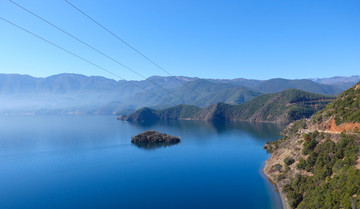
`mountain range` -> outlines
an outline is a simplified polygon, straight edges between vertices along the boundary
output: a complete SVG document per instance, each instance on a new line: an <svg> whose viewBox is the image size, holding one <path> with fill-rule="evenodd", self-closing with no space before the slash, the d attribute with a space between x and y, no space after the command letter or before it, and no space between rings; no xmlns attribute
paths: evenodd
<svg viewBox="0 0 360 209"><path fill-rule="evenodd" d="M341 77L328 78L332 81L321 79L314 80L306 79L297 80L281 79L260 80L242 79L204 79L192 77L171 77L153 76L145 80L137 81L115 80L97 76L87 76L76 74L60 74L42 78L33 77L28 75L10 74L0 74L0 114L119 114L130 113L139 108L148 107L159 109L171 107L180 104L194 105L203 108L220 102L228 104L239 104L247 102L260 95L279 92L291 88L297 89L319 94L336 95L343 91L344 86L360 78L355 76L347 78ZM187 87L181 84L178 80L185 83Z"/></svg>
<svg viewBox="0 0 360 209"><path fill-rule="evenodd" d="M351 87L359 81L360 81L360 76L352 76L348 77L342 76L334 76L336 77L324 78L316 78L310 79L310 80L323 84L332 85L338 88L345 90Z"/></svg>

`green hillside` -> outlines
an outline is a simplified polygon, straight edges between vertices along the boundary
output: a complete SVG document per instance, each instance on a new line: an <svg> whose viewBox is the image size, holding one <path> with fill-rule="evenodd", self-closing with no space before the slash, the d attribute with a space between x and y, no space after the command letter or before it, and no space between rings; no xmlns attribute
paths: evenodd
<svg viewBox="0 0 360 209"><path fill-rule="evenodd" d="M353 123L360 122L360 83L357 84L357 85L351 88L350 88L338 96L336 100L330 104L326 106L326 108L321 111L317 114L318 118L317 117L318 121L322 120L326 120L331 117L334 117L336 124L338 125L342 123L353 122Z"/></svg>
<svg viewBox="0 0 360 209"><path fill-rule="evenodd" d="M325 209L340 208L350 209L355 208L360 208L360 164L359 160L360 148L360 133L356 131L339 133L326 131L322 128L329 118L335 118L338 124L345 123L354 123L359 122L360 108L360 82L358 84L338 96L335 101L328 104L324 109L313 115L309 121L304 120L300 120L285 129L283 138L277 141L269 143L265 146L269 151L273 152L271 157L266 163L264 171L273 181L277 183L279 190L285 194L291 208L321 208Z"/></svg>
<svg viewBox="0 0 360 209"><path fill-rule="evenodd" d="M181 95L182 101L178 98L173 98L172 103L181 103L190 104L202 107L205 107L219 102L223 102L231 104L238 104L246 102L262 94L258 92L239 85L227 83L216 83L202 79L197 80L188 82L187 85L189 88L183 86L173 90L175 95ZM189 89L192 89L201 95L200 96ZM168 96L167 94L163 96Z"/></svg>
<svg viewBox="0 0 360 209"><path fill-rule="evenodd" d="M257 97L243 104L234 105L223 103L219 103L211 105L206 108L201 108L191 105L179 105L174 107L161 110L157 110L146 108L141 109L130 115L120 117L120 119L125 120L139 121L152 120L195 120L218 121L259 121L274 122L282 124L286 124L297 119L310 117L315 112L325 106L329 102L333 100L332 97L310 93L294 89L291 89L278 93L263 95Z"/></svg>
<svg viewBox="0 0 360 209"><path fill-rule="evenodd" d="M240 120L260 121L275 122L283 124L286 124L297 119L310 117L315 112L323 107L334 98L331 97L310 93L294 89L290 89L279 93L264 95L262 95L246 103L238 105L223 105L219 106L217 112L222 113L222 118L229 121Z"/></svg>
<svg viewBox="0 0 360 209"><path fill-rule="evenodd" d="M161 110L157 110L149 108L142 108L136 111L130 115L128 116L121 116L118 118L122 120L135 121L143 121L164 120L184 120L195 117L202 111L202 109L196 106L190 105L185 105L181 104L183 105L178 105L173 107Z"/></svg>

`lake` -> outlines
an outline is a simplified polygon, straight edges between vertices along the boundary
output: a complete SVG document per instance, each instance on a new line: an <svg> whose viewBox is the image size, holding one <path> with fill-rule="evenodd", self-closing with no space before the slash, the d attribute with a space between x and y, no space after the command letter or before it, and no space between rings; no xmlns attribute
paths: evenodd
<svg viewBox="0 0 360 209"><path fill-rule="evenodd" d="M281 128L273 124L227 123L216 124L207 122L185 121L175 121L144 123L133 123L116 120L114 116L0 116L0 208L137 208L141 209L178 208L239 208L272 209L281 207L278 193L262 172L264 161L270 157L262 147L266 141L274 140L279 137ZM131 137L145 130L155 130L181 137L181 143L172 146L147 148L136 146L130 143Z"/></svg>

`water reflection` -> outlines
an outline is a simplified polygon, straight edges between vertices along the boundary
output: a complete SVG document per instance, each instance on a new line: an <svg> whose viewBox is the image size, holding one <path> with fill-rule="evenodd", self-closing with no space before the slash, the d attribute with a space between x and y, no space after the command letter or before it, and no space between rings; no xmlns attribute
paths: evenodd
<svg viewBox="0 0 360 209"><path fill-rule="evenodd" d="M201 134L200 135L203 139L204 134L213 135L220 135L226 132L232 131L236 131L243 132L250 135L255 139L263 141L274 140L278 138L282 129L285 127L283 126L271 123L255 123L243 121L244 122L221 122L199 121L185 121L167 120L165 121L157 121L135 122L136 121L128 122L132 125L144 129L157 129L163 127L170 127L182 132L186 132L188 131Z"/></svg>
<svg viewBox="0 0 360 209"><path fill-rule="evenodd" d="M147 150L151 150L159 148L171 146L179 144L181 142L170 142L168 143L131 143L134 145L139 148L141 148Z"/></svg>

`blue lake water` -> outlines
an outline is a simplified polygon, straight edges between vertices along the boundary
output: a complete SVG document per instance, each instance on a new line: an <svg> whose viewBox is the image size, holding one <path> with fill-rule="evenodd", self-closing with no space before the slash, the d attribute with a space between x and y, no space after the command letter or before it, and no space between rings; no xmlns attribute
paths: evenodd
<svg viewBox="0 0 360 209"><path fill-rule="evenodd" d="M113 116L0 116L0 208L137 208L141 209L162 208L245 208L266 209L281 208L278 194L262 172L264 161L270 156L262 148L265 142L279 138L280 127L270 124L230 123L216 124L204 122L184 121L157 122L141 124L118 121ZM130 143L130 138L144 130L154 130L181 137L181 143L172 146L148 149L138 147Z"/></svg>

